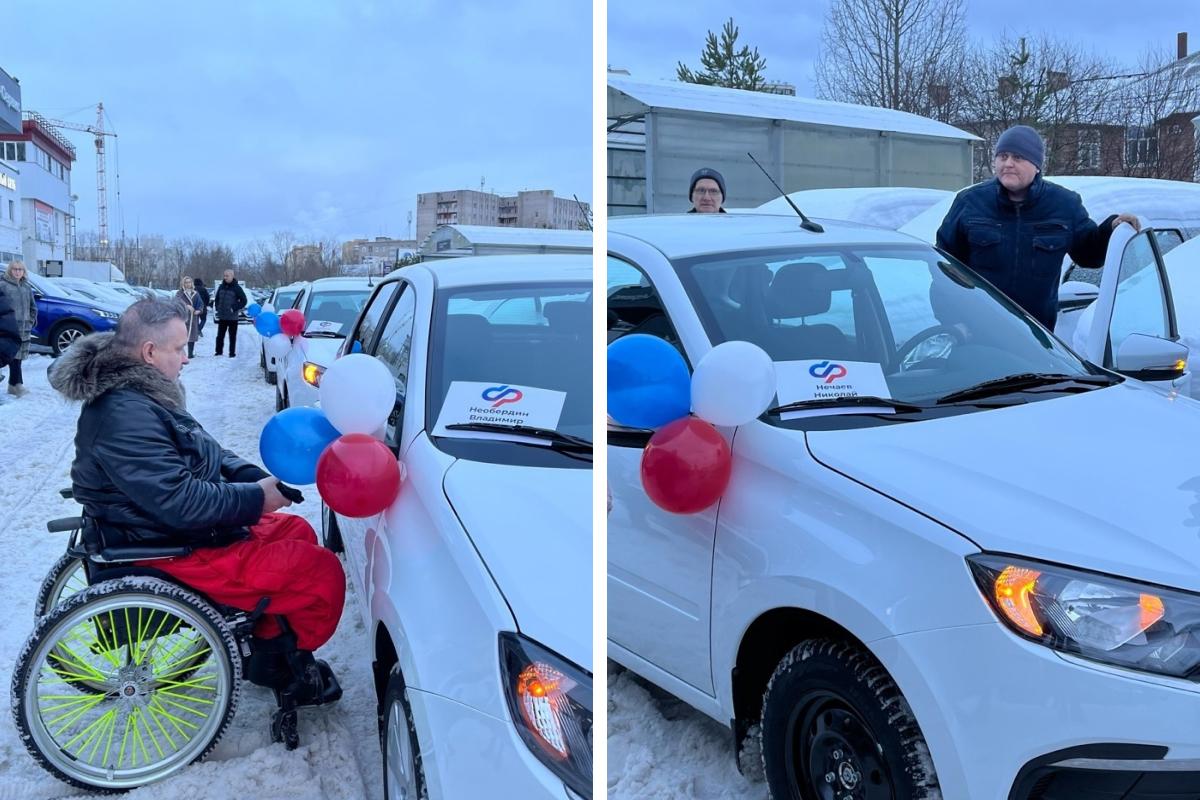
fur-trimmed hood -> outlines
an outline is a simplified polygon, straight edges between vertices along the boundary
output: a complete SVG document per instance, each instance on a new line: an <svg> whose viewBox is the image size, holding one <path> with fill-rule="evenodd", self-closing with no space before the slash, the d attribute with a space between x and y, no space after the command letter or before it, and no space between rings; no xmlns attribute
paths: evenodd
<svg viewBox="0 0 1200 800"><path fill-rule="evenodd" d="M110 390L128 388L146 395L155 402L169 409L185 411L185 396L181 382L170 380L152 366L136 360L124 352L111 346L113 332L92 334L78 339L67 348L51 368L48 377L50 385L70 400L91 402Z"/></svg>

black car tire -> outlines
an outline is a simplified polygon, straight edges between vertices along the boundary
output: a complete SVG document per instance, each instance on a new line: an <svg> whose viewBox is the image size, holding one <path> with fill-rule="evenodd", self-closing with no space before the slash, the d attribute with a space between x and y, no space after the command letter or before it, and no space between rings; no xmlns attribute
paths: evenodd
<svg viewBox="0 0 1200 800"><path fill-rule="evenodd" d="M323 502L321 508L322 532L322 545L334 553L338 554L344 552L344 546L337 521L336 514Z"/></svg>
<svg viewBox="0 0 1200 800"><path fill-rule="evenodd" d="M797 645L781 660L764 691L761 724L761 752L764 771L772 798L800 798L808 800L832 796L868 800L896 797L918 800L941 800L942 796L928 747L910 706L887 671L869 652L854 643L830 639L813 639Z"/></svg>
<svg viewBox="0 0 1200 800"><path fill-rule="evenodd" d="M379 724L380 744L383 763L384 800L413 800L427 796L427 786L423 772L422 756L410 706L407 699L405 685L399 664L395 664L391 669L382 701L380 705ZM405 724L408 742L411 749L412 760L408 767L412 771L411 782L414 786L409 787L412 791L402 791L401 796L393 796L388 778L389 764L388 727L394 710L398 718L402 716Z"/></svg>
<svg viewBox="0 0 1200 800"><path fill-rule="evenodd" d="M49 343L54 357L58 357L72 343L79 338L92 333L92 329L81 322L75 321L69 321L58 324L53 330L49 338Z"/></svg>

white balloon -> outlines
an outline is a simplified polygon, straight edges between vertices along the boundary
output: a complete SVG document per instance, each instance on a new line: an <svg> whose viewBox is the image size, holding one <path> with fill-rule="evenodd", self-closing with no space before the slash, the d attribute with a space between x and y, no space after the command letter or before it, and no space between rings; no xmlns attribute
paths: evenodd
<svg viewBox="0 0 1200 800"><path fill-rule="evenodd" d="M332 425L343 434L356 433L372 434L385 424L394 407L396 399L396 387L395 380L386 365L373 356L362 354L349 354L335 360L322 376L319 389L320 406Z"/></svg>
<svg viewBox="0 0 1200 800"><path fill-rule="evenodd" d="M291 349L292 345L291 339L284 334L281 333L272 335L267 341L266 348L270 356L278 361L283 359Z"/></svg>
<svg viewBox="0 0 1200 800"><path fill-rule="evenodd" d="M768 409L777 390L774 363L766 352L756 345L743 341L730 341L718 345L702 358L694 370L691 387L692 406L695 415L715 426L738 426L754 420Z"/></svg>

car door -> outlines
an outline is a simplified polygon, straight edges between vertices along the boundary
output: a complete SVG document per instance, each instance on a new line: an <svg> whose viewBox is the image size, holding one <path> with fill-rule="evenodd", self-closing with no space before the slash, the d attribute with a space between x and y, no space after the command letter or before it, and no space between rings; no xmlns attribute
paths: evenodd
<svg viewBox="0 0 1200 800"><path fill-rule="evenodd" d="M408 281L395 281L396 295L381 323L379 333L364 351L380 360L393 375L396 395L393 409L384 426L383 441L399 459L403 433L403 411L410 388L409 382L414 325L417 308L415 289ZM356 565L363 589L360 599L368 605L373 594L373 575L390 573L387 557L387 540L384 529L387 510L382 513L353 521L354 536L362 545L355 550L362 562ZM382 559L382 570L375 564ZM371 619L368 608L366 618Z"/></svg>
<svg viewBox="0 0 1200 800"><path fill-rule="evenodd" d="M388 313L401 286L399 281L382 284L369 301L350 336L344 352L359 352L374 353L377 338L382 328L389 320ZM366 556L365 552L366 520L339 517L339 527L350 572L358 584L360 601L367 602L365 575Z"/></svg>
<svg viewBox="0 0 1200 800"><path fill-rule="evenodd" d="M610 423L608 433L608 480L614 504L608 518L608 638L612 643L709 695L713 693L709 647L712 563L716 521L716 508L694 515L676 515L662 510L650 501L640 482L640 462L651 432ZM691 311L677 279L663 271L664 283L672 282L667 298L675 302L666 306L646 271L629 259L610 255L608 259L608 341L636 333L658 336L683 350L672 313L691 318L690 325L699 327Z"/></svg>
<svg viewBox="0 0 1200 800"><path fill-rule="evenodd" d="M1143 222L1142 231L1134 232L1131 226L1121 225L1113 232L1107 253L1098 298L1083 313L1073 341L1077 349L1088 361L1111 369L1115 367L1115 355L1130 334L1141 334L1177 342L1179 338L1172 295L1156 232ZM1186 391L1190 384L1190 375L1186 374L1175 379L1158 383Z"/></svg>

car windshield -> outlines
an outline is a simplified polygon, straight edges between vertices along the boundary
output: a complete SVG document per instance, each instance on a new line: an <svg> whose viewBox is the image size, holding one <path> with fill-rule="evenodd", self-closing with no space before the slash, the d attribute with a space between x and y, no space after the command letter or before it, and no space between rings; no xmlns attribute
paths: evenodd
<svg viewBox="0 0 1200 800"><path fill-rule="evenodd" d="M316 321L338 323L338 330L329 329L325 332L339 333L345 335L353 324L370 295L371 289L365 287L361 289L345 290L315 290L309 300L305 321L306 326ZM284 310L282 306L276 305L279 311Z"/></svg>
<svg viewBox="0 0 1200 800"><path fill-rule="evenodd" d="M285 310L290 309L294 302L299 292L298 290L278 290L275 294L275 298L273 304L278 314Z"/></svg>
<svg viewBox="0 0 1200 800"><path fill-rule="evenodd" d="M440 290L437 296L429 356L427 428L432 431L440 416L450 420L455 409L444 408L472 384L487 384L482 393L497 389L487 397L487 406L505 404L509 410L536 404L537 412L526 418L514 417L530 427L540 427L592 441L591 287L577 283ZM459 384L454 394L450 394L451 384ZM507 387L521 387L524 392Z"/></svg>
<svg viewBox="0 0 1200 800"><path fill-rule="evenodd" d="M713 344L740 339L759 345L773 358L780 381L779 404L813 398L814 384L829 383L829 395L858 375L862 380L853 393L924 405L983 382L1020 374L1091 376L1097 373L997 291L961 264L924 245L865 245L845 248L779 249L726 253L677 261L675 267Z"/></svg>
<svg viewBox="0 0 1200 800"><path fill-rule="evenodd" d="M64 286L39 275L27 271L26 277L35 288L44 295L52 297L70 299L87 299L73 292Z"/></svg>

